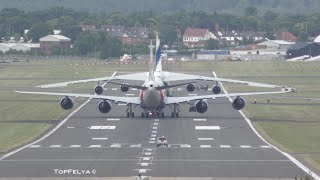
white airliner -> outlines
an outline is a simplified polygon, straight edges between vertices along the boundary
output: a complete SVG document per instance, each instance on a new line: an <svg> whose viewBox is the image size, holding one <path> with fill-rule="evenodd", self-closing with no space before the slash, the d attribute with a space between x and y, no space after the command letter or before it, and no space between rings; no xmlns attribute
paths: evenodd
<svg viewBox="0 0 320 180"><path fill-rule="evenodd" d="M216 81L238 82L255 86L270 87L275 87L277 86L241 81L229 80L211 77L206 77L200 76L166 72L162 71L161 64L159 61L160 54L157 50L156 56L156 60L158 63L153 64L153 47L151 42L150 47L150 56L149 73L139 73L127 75L123 75L114 77L102 78L69 82L42 86L47 88L52 87L65 86L69 84L73 84L82 82L103 81L116 79L127 80L145 80L142 86L131 85L123 83L109 82L110 83L121 85L121 91L127 92L130 87L140 89L140 95L137 97L130 97L108 96L102 95L103 88L99 85L95 88L96 94L92 95L88 94L61 93L47 92L14 91L20 93L46 95L65 96L60 103L61 107L66 110L71 109L74 105L72 97L80 97L96 99L102 99L98 106L99 111L102 113L108 113L111 109L111 102L116 103L126 103L128 107L127 112L127 117L134 117L134 108L139 106L145 111L141 113L141 117L155 116L160 117L164 117L164 113L163 111L166 106L171 106L172 110L171 117L179 117L179 109L178 107L179 103L187 103L195 101L194 105L190 107L189 111L193 110L199 113L205 113L208 109L207 99L211 99L231 97L236 97L232 104L233 108L237 110L244 108L245 102L240 96L286 93L292 91L289 89L284 87L281 91L265 92L237 93L195 96L179 97L170 97L165 90L174 87L188 84L187 89L190 90L195 87L189 87L195 85L192 83L185 83L169 85L163 81L194 80L200 79ZM219 91L220 94L220 87L215 85ZM159 43L157 43L157 47L159 47ZM217 93L214 89L213 93Z"/></svg>

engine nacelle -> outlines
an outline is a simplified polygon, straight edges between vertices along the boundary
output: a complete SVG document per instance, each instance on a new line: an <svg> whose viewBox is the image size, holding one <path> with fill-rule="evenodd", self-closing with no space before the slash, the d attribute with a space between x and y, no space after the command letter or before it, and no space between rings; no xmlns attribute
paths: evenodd
<svg viewBox="0 0 320 180"><path fill-rule="evenodd" d="M219 94L221 91L221 87L217 85L216 85L212 87L212 92L215 94Z"/></svg>
<svg viewBox="0 0 320 180"><path fill-rule="evenodd" d="M199 113L204 113L208 110L208 106L207 102L203 101L198 101L195 106L196 111Z"/></svg>
<svg viewBox="0 0 320 180"><path fill-rule="evenodd" d="M122 85L121 84L120 88L122 92L128 92L129 88L128 86Z"/></svg>
<svg viewBox="0 0 320 180"><path fill-rule="evenodd" d="M106 113L110 112L111 108L111 103L110 102L106 100L103 100L99 103L98 108L101 113Z"/></svg>
<svg viewBox="0 0 320 180"><path fill-rule="evenodd" d="M67 97L62 98L60 102L61 107L65 110L68 110L73 108L74 104L74 100L71 98L67 96Z"/></svg>
<svg viewBox="0 0 320 180"><path fill-rule="evenodd" d="M238 96L239 97L235 98L232 104L233 108L237 110L240 110L244 108L245 107L245 103L244 99Z"/></svg>
<svg viewBox="0 0 320 180"><path fill-rule="evenodd" d="M94 90L96 91L94 92L98 95L102 94L103 92L103 87L99 85L97 85Z"/></svg>
<svg viewBox="0 0 320 180"><path fill-rule="evenodd" d="M187 91L189 92L193 92L195 89L196 88L194 83L189 83L186 87Z"/></svg>

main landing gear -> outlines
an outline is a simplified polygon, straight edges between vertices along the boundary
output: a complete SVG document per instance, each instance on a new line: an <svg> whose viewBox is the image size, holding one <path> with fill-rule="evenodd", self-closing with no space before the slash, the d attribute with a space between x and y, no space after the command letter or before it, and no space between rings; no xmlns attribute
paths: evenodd
<svg viewBox="0 0 320 180"><path fill-rule="evenodd" d="M178 104L174 104L173 111L171 114L171 117L174 118L176 117L177 119L179 117L179 113L180 111L178 107Z"/></svg>
<svg viewBox="0 0 320 180"><path fill-rule="evenodd" d="M138 106L136 104L132 109L132 104L128 104L127 107L128 105L127 111L126 109L128 119L130 117L134 118L134 114L133 110Z"/></svg>

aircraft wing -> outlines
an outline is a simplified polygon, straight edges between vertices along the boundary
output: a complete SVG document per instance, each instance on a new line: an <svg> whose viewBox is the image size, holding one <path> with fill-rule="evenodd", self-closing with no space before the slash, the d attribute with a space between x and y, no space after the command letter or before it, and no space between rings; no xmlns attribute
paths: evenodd
<svg viewBox="0 0 320 180"><path fill-rule="evenodd" d="M71 84L85 83L89 82L93 82L104 81L112 80L115 78L111 77L103 77L101 78L96 78L90 79L80 80L65 82L52 84L42 85L37 86L35 87L45 88L49 88L62 87L67 86Z"/></svg>
<svg viewBox="0 0 320 180"><path fill-rule="evenodd" d="M164 81L169 82L169 81L188 80L201 80L212 81L227 82L244 84L250 86L260 87L273 88L279 87L281 86L266 84L253 82L236 80L230 79L219 78L213 77L209 77L197 75L193 75L178 73L167 72L163 72L165 76L163 80Z"/></svg>
<svg viewBox="0 0 320 180"><path fill-rule="evenodd" d="M250 96L257 95L274 94L278 94L292 92L290 91L274 91L270 92L259 92L241 93L235 93L225 94L209 95L195 96L177 97L167 97L166 104L175 104L179 103L188 102L196 100L211 99L221 98L225 98L239 96Z"/></svg>
<svg viewBox="0 0 320 180"><path fill-rule="evenodd" d="M122 102L120 103L135 104L140 104L140 98L138 97L126 97L110 96L98 95L82 94L64 93L45 92L40 92L22 91L14 91L14 92L26 94L30 94L45 95L62 96L67 96L74 97L78 98L79 97L97 99L102 99L109 100L116 103Z"/></svg>

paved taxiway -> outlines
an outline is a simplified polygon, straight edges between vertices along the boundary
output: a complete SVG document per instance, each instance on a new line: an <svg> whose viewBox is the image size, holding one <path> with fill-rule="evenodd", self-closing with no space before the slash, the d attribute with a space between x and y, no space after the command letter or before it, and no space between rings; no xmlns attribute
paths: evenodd
<svg viewBox="0 0 320 180"><path fill-rule="evenodd" d="M208 112L204 114L192 113L188 112L189 105L180 105L180 118L169 118L171 111L169 107L165 109L166 118L140 118L141 111L139 107L135 110L135 118L126 118L126 105L115 105L109 114L101 114L97 108L98 100L92 100L71 117L67 122L51 135L45 139L26 148L0 161L0 177L64 177L97 176L101 177L134 176L139 174L151 176L166 177L228 177L253 178L285 178L304 177L305 173L284 156L258 138L248 125L239 112L233 109L229 100L225 99L210 100ZM130 96L139 94L138 90L132 90L126 93L122 93L118 86L108 84L105 94L112 95L125 95ZM156 139L160 136L167 136L170 148L156 148ZM174 88L179 96L189 95L184 88ZM191 94L210 94L212 91L196 91ZM69 169L76 170L69 173Z"/></svg>

